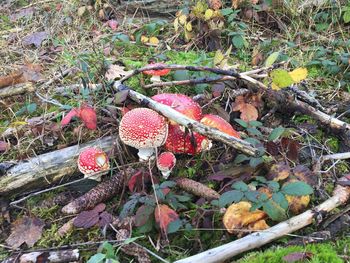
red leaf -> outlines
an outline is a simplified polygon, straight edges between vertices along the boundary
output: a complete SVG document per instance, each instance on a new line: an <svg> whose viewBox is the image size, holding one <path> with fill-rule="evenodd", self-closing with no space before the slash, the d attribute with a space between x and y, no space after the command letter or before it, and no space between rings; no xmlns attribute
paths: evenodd
<svg viewBox="0 0 350 263"><path fill-rule="evenodd" d="M97 120L96 111L91 107L87 105L83 105L78 111L78 115L84 123L87 128L93 130L95 130L97 127Z"/></svg>
<svg viewBox="0 0 350 263"><path fill-rule="evenodd" d="M166 205L162 204L162 205L157 206L154 212L155 216L156 223L157 223L162 231L162 232L167 233L167 229L169 224L174 221L176 221L179 217L179 215L172 209Z"/></svg>
<svg viewBox="0 0 350 263"><path fill-rule="evenodd" d="M144 185L145 184L149 182L150 182L150 177L149 173L142 171L144 170L139 170L133 175L131 177L128 182L128 187L131 192L137 192L142 190ZM153 177L154 182L156 183L158 182L157 178Z"/></svg>
<svg viewBox="0 0 350 263"><path fill-rule="evenodd" d="M143 205L138 208L138 209L135 216L135 225L138 227L142 226L145 224L146 224L154 210L154 208L153 206L149 206Z"/></svg>
<svg viewBox="0 0 350 263"><path fill-rule="evenodd" d="M0 152L4 152L10 148L10 146L7 142L3 141L0 141Z"/></svg>
<svg viewBox="0 0 350 263"><path fill-rule="evenodd" d="M110 28L114 31L117 29L119 24L118 23L116 20L112 19L113 20L108 20L107 23Z"/></svg>
<svg viewBox="0 0 350 263"><path fill-rule="evenodd" d="M73 117L77 116L78 114L77 110L74 107L61 121L61 125L62 127L68 125Z"/></svg>

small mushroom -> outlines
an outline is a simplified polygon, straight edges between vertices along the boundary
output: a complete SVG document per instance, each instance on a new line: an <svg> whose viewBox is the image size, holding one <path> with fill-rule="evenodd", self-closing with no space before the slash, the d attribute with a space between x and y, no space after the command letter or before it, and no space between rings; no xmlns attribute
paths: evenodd
<svg viewBox="0 0 350 263"><path fill-rule="evenodd" d="M169 176L176 163L176 158L174 154L170 152L164 152L160 154L157 159L157 167L161 172L164 178L167 179Z"/></svg>
<svg viewBox="0 0 350 263"><path fill-rule="evenodd" d="M147 75L151 75L152 76L150 80L152 82L161 82L161 81L160 77L166 75L170 72L170 69L163 69L159 70L147 70L142 72ZM148 65L146 66L166 66L165 64L161 63L152 63Z"/></svg>
<svg viewBox="0 0 350 263"><path fill-rule="evenodd" d="M80 172L83 173L85 178L88 178L97 181L101 181L101 178L102 174L94 175L90 175L101 171L105 171L108 170L110 166L107 154L105 152L98 148L85 148L80 154L78 158L78 167Z"/></svg>
<svg viewBox="0 0 350 263"><path fill-rule="evenodd" d="M168 126L165 118L160 115L156 112L150 109L146 108L137 108L129 111L125 114L121 120L119 127L119 135L121 140L126 144L135 148L139 150L138 154L140 158L140 161L148 160L152 156L154 152L154 148L162 146L165 142L167 137L168 131Z"/></svg>

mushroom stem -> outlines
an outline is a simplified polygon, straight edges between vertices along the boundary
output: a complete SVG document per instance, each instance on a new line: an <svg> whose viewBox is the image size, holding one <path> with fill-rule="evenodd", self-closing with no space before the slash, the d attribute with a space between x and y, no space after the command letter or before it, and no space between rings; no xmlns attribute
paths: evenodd
<svg viewBox="0 0 350 263"><path fill-rule="evenodd" d="M143 148L139 149L138 155L140 159L140 161L146 161L150 159L150 158L154 153L154 148Z"/></svg>
<svg viewBox="0 0 350 263"><path fill-rule="evenodd" d="M170 177L171 171L172 170L167 170L169 171L163 171L161 172L164 179L168 179L169 175Z"/></svg>
<svg viewBox="0 0 350 263"><path fill-rule="evenodd" d="M160 76L158 75L153 75L150 80L152 83L157 83L161 82Z"/></svg>

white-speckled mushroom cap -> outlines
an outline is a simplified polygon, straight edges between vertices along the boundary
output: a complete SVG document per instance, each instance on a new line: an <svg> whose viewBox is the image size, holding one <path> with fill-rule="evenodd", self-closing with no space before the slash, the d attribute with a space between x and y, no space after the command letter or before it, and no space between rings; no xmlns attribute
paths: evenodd
<svg viewBox="0 0 350 263"><path fill-rule="evenodd" d="M136 108L126 113L121 120L119 127L119 135L121 140L126 144L133 147L138 149L149 148L153 148L162 146L165 142L168 132L168 126L165 118L153 110L146 108Z"/></svg>

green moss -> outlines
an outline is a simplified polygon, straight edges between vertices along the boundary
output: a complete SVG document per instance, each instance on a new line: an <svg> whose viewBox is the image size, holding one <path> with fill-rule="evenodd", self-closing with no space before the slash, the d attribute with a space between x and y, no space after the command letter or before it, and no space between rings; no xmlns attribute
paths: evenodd
<svg viewBox="0 0 350 263"><path fill-rule="evenodd" d="M237 262L242 263L260 263L264 262L273 263L277 263L284 262L283 257L292 253L297 252L311 252L313 255L311 259L307 262L314 263L319 263L328 262L337 263L341 263L344 261L338 256L334 247L330 242L325 244L309 244L304 247L300 246L292 246L284 248L279 247L267 250L261 253L255 252L249 254L242 259Z"/></svg>

